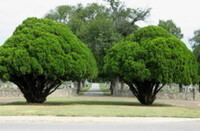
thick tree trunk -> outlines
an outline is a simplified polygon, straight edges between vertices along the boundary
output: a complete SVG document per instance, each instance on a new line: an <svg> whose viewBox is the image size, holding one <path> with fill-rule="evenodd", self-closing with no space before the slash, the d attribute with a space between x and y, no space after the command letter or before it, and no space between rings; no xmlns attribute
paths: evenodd
<svg viewBox="0 0 200 131"><path fill-rule="evenodd" d="M183 85L181 84L179 84L179 92L183 92Z"/></svg>
<svg viewBox="0 0 200 131"><path fill-rule="evenodd" d="M200 82L199 84L199 93L200 91Z"/></svg>
<svg viewBox="0 0 200 131"><path fill-rule="evenodd" d="M82 87L86 87L85 80L81 81L82 85Z"/></svg>
<svg viewBox="0 0 200 131"><path fill-rule="evenodd" d="M80 92L81 86L81 81L77 81L78 85L77 83L77 94L81 93Z"/></svg>
<svg viewBox="0 0 200 131"><path fill-rule="evenodd" d="M27 103L43 103L47 100L46 99L47 96L42 96L38 97L36 96L34 97L33 95L33 97L29 95L31 94L27 93L25 95L24 93L25 100L26 98Z"/></svg>
<svg viewBox="0 0 200 131"><path fill-rule="evenodd" d="M59 80L53 80L45 78L45 76L39 76L29 75L25 75L20 77L16 76L12 76L11 81L16 84L19 88L20 90L23 94L28 104L29 103L42 103L46 101L46 97L52 93L61 85L61 81Z"/></svg>
<svg viewBox="0 0 200 131"><path fill-rule="evenodd" d="M124 81L122 79L120 83L121 83L121 91L125 90L124 89Z"/></svg>
<svg viewBox="0 0 200 131"><path fill-rule="evenodd" d="M111 95L113 95L113 91L115 86L115 82L113 81L112 80L110 85Z"/></svg>
<svg viewBox="0 0 200 131"><path fill-rule="evenodd" d="M120 84L119 77L116 77L115 80L114 95L120 95Z"/></svg>
<svg viewBox="0 0 200 131"><path fill-rule="evenodd" d="M134 94L141 104L146 105L152 105L152 104L155 100L156 99L156 95L164 85L164 83L161 87L160 85L159 87L160 83L150 82L152 81L136 82L131 82L125 81L126 84L129 85L131 92Z"/></svg>

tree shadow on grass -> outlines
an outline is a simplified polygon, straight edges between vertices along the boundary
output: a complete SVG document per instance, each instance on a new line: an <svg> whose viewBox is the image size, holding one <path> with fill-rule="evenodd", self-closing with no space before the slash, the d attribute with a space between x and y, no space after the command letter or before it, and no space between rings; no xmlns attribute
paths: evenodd
<svg viewBox="0 0 200 131"><path fill-rule="evenodd" d="M33 105L40 106L59 106L76 105L105 105L110 106L108 105L113 106L133 106L150 107L173 107L173 105L160 103L155 103L152 105L143 105L138 102L120 101L104 101L106 100L102 101L88 100L83 101L79 100L76 100L72 101L48 101L44 103L40 104L36 103L30 103L32 104L27 103L24 101L9 102L9 103L0 104L1 106L6 105L6 106L9 105L25 105L29 106Z"/></svg>

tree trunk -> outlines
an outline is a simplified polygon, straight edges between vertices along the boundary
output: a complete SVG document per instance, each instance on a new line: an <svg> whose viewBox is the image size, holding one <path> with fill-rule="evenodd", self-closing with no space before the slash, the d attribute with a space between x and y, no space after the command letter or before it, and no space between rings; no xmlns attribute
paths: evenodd
<svg viewBox="0 0 200 131"><path fill-rule="evenodd" d="M81 81L82 83L82 87L86 87L85 80Z"/></svg>
<svg viewBox="0 0 200 131"><path fill-rule="evenodd" d="M159 87L160 83L150 82L152 81L136 82L131 82L125 81L126 84L129 85L131 92L134 94L141 104L146 105L152 105L152 104L155 100L156 99L156 95L161 89L164 85L164 83L161 87L160 85Z"/></svg>
<svg viewBox="0 0 200 131"><path fill-rule="evenodd" d="M179 84L179 92L183 92L183 85L181 84Z"/></svg>
<svg viewBox="0 0 200 131"><path fill-rule="evenodd" d="M199 93L200 91L200 82L199 84Z"/></svg>
<svg viewBox="0 0 200 131"><path fill-rule="evenodd" d="M29 74L31 75L26 75L18 77L19 76L12 76L10 80L18 86L20 90L23 94L28 104L29 103L42 103L46 101L46 97L52 93L61 85L61 81L59 80L53 80L45 78L45 76L36 76Z"/></svg>
<svg viewBox="0 0 200 131"><path fill-rule="evenodd" d="M27 103L43 103L47 100L46 99L47 96L43 96L37 97L39 96L33 96L35 95L31 96L29 93L25 93L24 96L26 100Z"/></svg>
<svg viewBox="0 0 200 131"><path fill-rule="evenodd" d="M114 83L113 95L114 94L115 95L119 95L120 88L120 84L119 77L116 77L114 80L115 85Z"/></svg>
<svg viewBox="0 0 200 131"><path fill-rule="evenodd" d="M77 94L81 93L80 92L81 86L81 81L77 81Z"/></svg>
<svg viewBox="0 0 200 131"><path fill-rule="evenodd" d="M125 90L124 89L124 82L125 81L121 80L121 91Z"/></svg>
<svg viewBox="0 0 200 131"><path fill-rule="evenodd" d="M113 81L112 80L110 85L111 95L113 95L114 85L115 87L115 82Z"/></svg>

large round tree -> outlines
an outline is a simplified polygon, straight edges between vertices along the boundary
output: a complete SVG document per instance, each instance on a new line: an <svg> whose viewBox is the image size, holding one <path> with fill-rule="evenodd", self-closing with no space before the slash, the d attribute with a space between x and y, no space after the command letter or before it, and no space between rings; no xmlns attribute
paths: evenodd
<svg viewBox="0 0 200 131"><path fill-rule="evenodd" d="M28 103L43 103L46 99L47 96L57 89L60 85L62 80L77 80L85 78L91 78L97 76L97 70L96 63L89 49L70 31L66 25L46 19L28 18L27 20L23 21L23 23L17 27L13 34L0 48L0 75L1 79L10 81L16 84L22 92Z"/></svg>
<svg viewBox="0 0 200 131"><path fill-rule="evenodd" d="M184 43L174 36L170 35L167 31L160 27L154 26L149 26L140 29L135 33L127 37L127 38L110 49L104 59L105 61L104 69L108 74L112 74L120 76L130 88L131 91L142 104L149 105L153 103L156 98L156 95L159 91L165 84L172 83L177 83L186 85L191 84L193 80L196 76L197 71L197 67L194 55L191 51L187 49L186 45Z"/></svg>

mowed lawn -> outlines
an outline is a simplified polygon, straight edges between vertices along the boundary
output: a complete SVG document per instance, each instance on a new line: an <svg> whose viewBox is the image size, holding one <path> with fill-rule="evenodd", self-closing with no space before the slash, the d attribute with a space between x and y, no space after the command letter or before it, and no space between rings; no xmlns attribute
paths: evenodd
<svg viewBox="0 0 200 131"><path fill-rule="evenodd" d="M193 118L200 118L200 111L199 109L195 109L182 107L178 107L170 105L163 104L157 103L151 106L145 106L141 105L136 101L138 100L131 99L117 98L109 97L105 98L89 97L91 98L83 97L79 97L75 98L50 98L43 104L26 104L25 101L21 101L6 103L0 103L0 116L88 116L93 117L91 116L100 117L170 117Z"/></svg>

